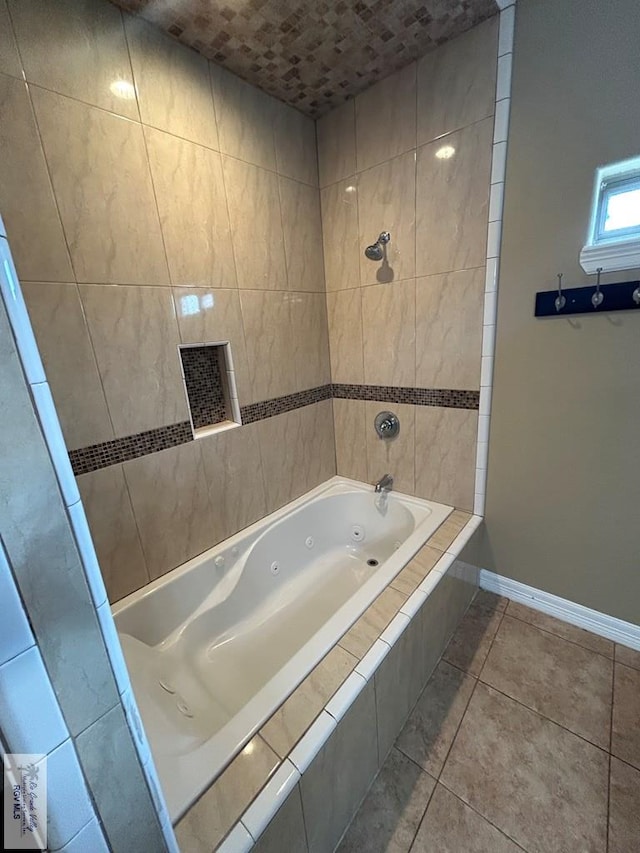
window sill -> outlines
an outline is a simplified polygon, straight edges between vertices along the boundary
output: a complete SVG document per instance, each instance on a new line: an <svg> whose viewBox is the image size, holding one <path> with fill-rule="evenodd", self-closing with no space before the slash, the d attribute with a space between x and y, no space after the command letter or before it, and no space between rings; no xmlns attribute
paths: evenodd
<svg viewBox="0 0 640 853"><path fill-rule="evenodd" d="M595 274L600 267L603 272L612 272L640 268L640 238L628 240L584 246L580 253L580 263L586 274Z"/></svg>

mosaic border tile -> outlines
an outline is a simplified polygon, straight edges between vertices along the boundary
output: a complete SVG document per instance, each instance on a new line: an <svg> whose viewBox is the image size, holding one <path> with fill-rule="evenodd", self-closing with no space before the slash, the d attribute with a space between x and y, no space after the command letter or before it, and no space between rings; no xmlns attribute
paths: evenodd
<svg viewBox="0 0 640 853"><path fill-rule="evenodd" d="M423 406L477 410L479 406L479 392L470 390L434 389L369 385L328 384L241 407L242 424L248 424L332 398L374 401L382 403L402 403ZM82 448L70 451L69 456L74 474L78 476L195 440L188 420Z"/></svg>

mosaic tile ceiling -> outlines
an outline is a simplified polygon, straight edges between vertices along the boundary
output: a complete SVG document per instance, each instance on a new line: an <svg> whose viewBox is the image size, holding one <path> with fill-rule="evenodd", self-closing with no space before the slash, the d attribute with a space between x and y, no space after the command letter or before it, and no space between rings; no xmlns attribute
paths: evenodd
<svg viewBox="0 0 640 853"><path fill-rule="evenodd" d="M118 5L156 24L180 41L281 100L316 118L437 46L453 38L497 12L496 0L112 0Z"/></svg>

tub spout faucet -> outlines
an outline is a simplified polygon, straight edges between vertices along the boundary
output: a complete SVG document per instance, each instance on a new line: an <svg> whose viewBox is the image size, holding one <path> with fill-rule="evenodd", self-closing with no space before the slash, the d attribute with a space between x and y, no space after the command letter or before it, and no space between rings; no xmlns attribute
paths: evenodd
<svg viewBox="0 0 640 853"><path fill-rule="evenodd" d="M393 478L388 472L375 484L375 493L379 493L392 491L393 486Z"/></svg>

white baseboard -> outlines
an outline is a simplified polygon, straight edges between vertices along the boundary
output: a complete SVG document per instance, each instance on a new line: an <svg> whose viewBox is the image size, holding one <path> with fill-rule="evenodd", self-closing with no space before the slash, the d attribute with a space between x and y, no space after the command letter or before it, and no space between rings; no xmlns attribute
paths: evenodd
<svg viewBox="0 0 640 853"><path fill-rule="evenodd" d="M636 625L589 608L484 569L480 569L480 588L508 597L519 603L523 604L593 633L640 651L640 625Z"/></svg>

